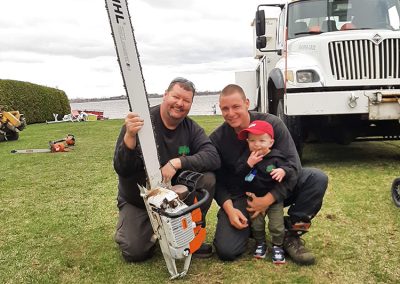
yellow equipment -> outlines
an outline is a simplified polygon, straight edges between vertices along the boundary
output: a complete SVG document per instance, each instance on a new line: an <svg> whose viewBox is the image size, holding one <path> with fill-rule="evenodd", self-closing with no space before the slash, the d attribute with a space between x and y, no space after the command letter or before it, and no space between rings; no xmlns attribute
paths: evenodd
<svg viewBox="0 0 400 284"><path fill-rule="evenodd" d="M23 114L19 113L19 111L4 111L0 105L0 142L8 140L10 141L13 140L17 140L19 137L19 132L23 130L26 126L26 121Z"/></svg>

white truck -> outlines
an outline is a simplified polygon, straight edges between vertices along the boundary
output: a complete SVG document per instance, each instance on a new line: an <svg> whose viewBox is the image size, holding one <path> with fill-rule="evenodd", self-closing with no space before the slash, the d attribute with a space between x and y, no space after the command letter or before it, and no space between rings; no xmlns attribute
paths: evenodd
<svg viewBox="0 0 400 284"><path fill-rule="evenodd" d="M248 79L244 80L240 73L236 74L237 83L250 87L245 91L256 110L278 115L286 124L295 142L301 156L304 141L335 141L342 144L348 144L357 139L399 139L400 133L400 5L399 0L289 0L282 2L263 4L258 6L255 19L253 23L255 32L255 57L260 61L252 76L245 74Z"/></svg>

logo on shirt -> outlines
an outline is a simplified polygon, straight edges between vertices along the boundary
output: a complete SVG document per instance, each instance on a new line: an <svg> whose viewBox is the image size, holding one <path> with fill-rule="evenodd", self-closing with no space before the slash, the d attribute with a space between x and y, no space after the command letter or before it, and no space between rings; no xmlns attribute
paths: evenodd
<svg viewBox="0 0 400 284"><path fill-rule="evenodd" d="M247 182L252 182L257 173L257 170L255 169L253 169L246 175L245 180Z"/></svg>
<svg viewBox="0 0 400 284"><path fill-rule="evenodd" d="M190 149L189 146L183 145L185 146L179 146L178 150L178 154L181 156L185 156L189 154L190 153Z"/></svg>
<svg viewBox="0 0 400 284"><path fill-rule="evenodd" d="M266 172L269 173L270 173L276 168L275 165L271 164L272 165L268 165L266 168Z"/></svg>

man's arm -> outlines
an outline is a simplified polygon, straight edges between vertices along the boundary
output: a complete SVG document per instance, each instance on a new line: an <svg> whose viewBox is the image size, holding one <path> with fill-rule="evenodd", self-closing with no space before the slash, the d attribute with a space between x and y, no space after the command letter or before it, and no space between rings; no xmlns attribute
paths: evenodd
<svg viewBox="0 0 400 284"><path fill-rule="evenodd" d="M193 121L192 128L190 132L191 137L190 138L191 142L190 147L193 154L186 156L179 157L180 163L174 159L171 161L176 169L185 169L200 172L217 170L221 164L219 155L215 147L209 138L205 133L203 129L198 124Z"/></svg>
<svg viewBox="0 0 400 284"><path fill-rule="evenodd" d="M275 158L273 163L279 168L285 172L285 176L281 182L276 181L273 187L270 192L274 197L277 202L283 202L290 194L295 186L297 182L298 177L296 168L294 164L289 161L283 156L279 156Z"/></svg>
<svg viewBox="0 0 400 284"><path fill-rule="evenodd" d="M240 210L235 208L231 199L227 199L223 204L222 207L227 215L232 226L240 230L245 228L248 227L248 220Z"/></svg>
<svg viewBox="0 0 400 284"><path fill-rule="evenodd" d="M216 185L214 198L219 206L223 207L224 202L231 199L231 196L225 184L224 179L226 176L222 168L215 172L216 178Z"/></svg>
<svg viewBox="0 0 400 284"><path fill-rule="evenodd" d="M293 164L298 175L301 169L301 164L300 159L297 152L295 144L291 136L289 131L283 121L277 117L269 113L266 120L273 125L274 131L274 140L275 140L273 148L278 150L282 152L285 156L289 162Z"/></svg>
<svg viewBox="0 0 400 284"><path fill-rule="evenodd" d="M231 196L229 191L226 185L225 178L229 178L230 174L226 172L226 168L223 163L221 163L221 167L217 170L215 171L216 179L216 185L214 198L219 206L223 208L223 205L226 201L231 199ZM222 152L220 148L222 144L221 137L221 127L219 127L210 134L210 139L215 147L218 154L220 156Z"/></svg>
<svg viewBox="0 0 400 284"><path fill-rule="evenodd" d="M119 176L127 177L132 176L136 172L144 169L144 164L141 156L142 156L139 145L135 145L135 149L131 149L125 144L124 139L126 132L126 128L127 127L123 126L119 135L116 145L115 149L113 162L115 170Z"/></svg>
<svg viewBox="0 0 400 284"><path fill-rule="evenodd" d="M250 197L247 202L248 206L247 210L249 213L258 212L265 212L271 204L273 204L276 200L275 198L270 192L265 195L262 197L256 197L253 193L249 192L246 192L246 196Z"/></svg>

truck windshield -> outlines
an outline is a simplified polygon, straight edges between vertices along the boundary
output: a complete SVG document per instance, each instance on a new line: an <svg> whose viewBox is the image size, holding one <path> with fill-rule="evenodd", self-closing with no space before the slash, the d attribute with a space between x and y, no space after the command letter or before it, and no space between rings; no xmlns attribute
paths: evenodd
<svg viewBox="0 0 400 284"><path fill-rule="evenodd" d="M399 30L400 22L400 0L311 0L309 1L296 1L289 4L288 9L287 23L288 27L288 35L289 39L323 33L349 30L370 29L380 29Z"/></svg>

